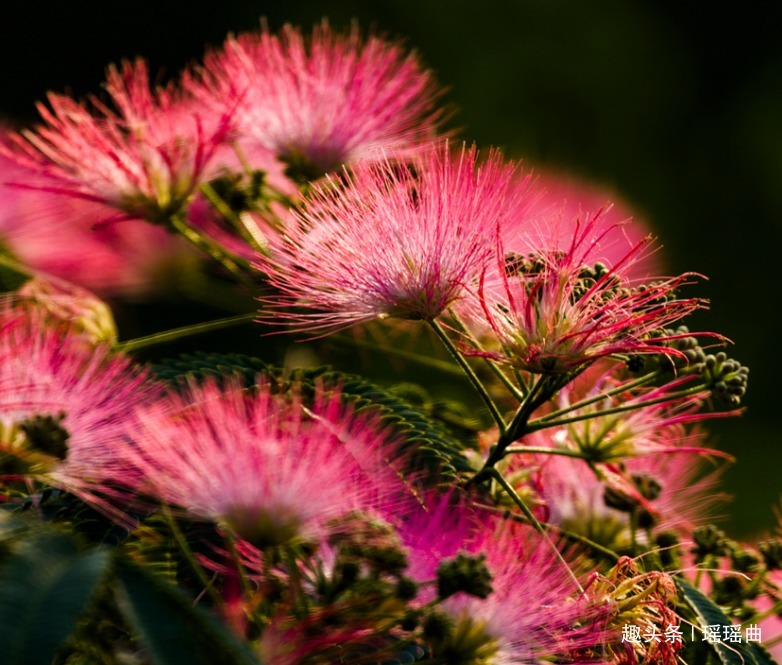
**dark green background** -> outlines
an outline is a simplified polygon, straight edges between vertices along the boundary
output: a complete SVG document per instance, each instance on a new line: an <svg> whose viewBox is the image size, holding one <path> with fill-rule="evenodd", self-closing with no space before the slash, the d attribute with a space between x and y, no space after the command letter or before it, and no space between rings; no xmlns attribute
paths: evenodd
<svg viewBox="0 0 782 665"><path fill-rule="evenodd" d="M152 70L174 75L182 65L201 56L205 44L219 45L227 32L253 29L263 14L274 28L288 21L307 27L327 16L338 27L357 17L360 24L408 40L449 89L447 100L458 109L454 122L466 139L503 147L509 157L565 167L614 188L650 221L664 246L669 272L696 271L709 276L698 292L712 300L712 309L698 316L695 327L720 331L736 342L734 355L752 368L748 410L743 419L710 424L714 442L739 458L727 475L728 489L737 494L731 530L744 535L769 526L782 489L778 350L782 229L782 29L782 4L745 3L731 10L719 10L711 3L651 0L533 1L393 0L285 2L231 0L142 2L30 2L2 16L0 113L18 120L34 119L33 104L50 89L83 94L97 90L107 63L140 54L151 60Z"/></svg>

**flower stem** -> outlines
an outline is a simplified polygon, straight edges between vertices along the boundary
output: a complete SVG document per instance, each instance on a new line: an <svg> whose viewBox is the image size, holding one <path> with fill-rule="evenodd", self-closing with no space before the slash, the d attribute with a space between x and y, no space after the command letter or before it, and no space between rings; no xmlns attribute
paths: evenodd
<svg viewBox="0 0 782 665"><path fill-rule="evenodd" d="M447 334L436 320L430 320L429 324L464 372L487 407L496 423L502 436L506 433L507 429L505 422L498 408L477 376L472 368L467 362L450 339Z"/></svg>
<svg viewBox="0 0 782 665"><path fill-rule="evenodd" d="M205 591L207 591L215 606L218 607L222 604L222 599L203 569L196 560L192 550L169 508L164 505L162 511L177 544L184 557L202 585Z"/></svg>
<svg viewBox="0 0 782 665"><path fill-rule="evenodd" d="M553 550L557 558L566 570L568 574L580 592L584 592L583 588L568 564L555 544L550 538L543 526L527 506L518 494L497 469L491 468L484 472L498 482L513 501L521 510L529 522Z"/></svg>
<svg viewBox="0 0 782 665"><path fill-rule="evenodd" d="M256 251L260 253L265 253L266 249L260 244L254 235L244 222L241 215L237 214L219 195L209 183L203 183L199 188L209 202L220 215L230 222L233 227L239 232L245 242Z"/></svg>
<svg viewBox="0 0 782 665"><path fill-rule="evenodd" d="M190 325L122 342L115 345L116 350L124 352L132 352L142 348L173 341L190 336L201 334L246 323L251 322L258 316L255 312L240 315L197 324Z"/></svg>
<svg viewBox="0 0 782 665"><path fill-rule="evenodd" d="M526 432L529 433L543 429L572 423L607 415L611 415L628 411L642 408L696 394L703 391L703 386L699 385L689 389L671 393L662 397L641 402L637 402L589 413L569 417L556 420L549 420L544 417L527 423Z"/></svg>
<svg viewBox="0 0 782 665"><path fill-rule="evenodd" d="M235 259L229 256L227 252L221 248L215 243L194 229L176 215L170 218L170 227L200 250L204 252L221 265L224 269L241 283L247 286L252 286L253 284L244 270L239 265ZM242 259L242 263L246 263Z"/></svg>
<svg viewBox="0 0 782 665"><path fill-rule="evenodd" d="M329 338L329 342L335 342L338 344L372 350L394 355L398 357L436 370L445 373L462 376L463 372L460 368L450 362L422 355L409 351L384 344L369 342L363 340L351 338L344 335L334 335Z"/></svg>
<svg viewBox="0 0 782 665"><path fill-rule="evenodd" d="M550 420L587 406L602 400L643 385L658 377L662 372L656 371L634 380L623 384L613 389L580 401L558 410L545 415L538 420L542 421Z"/></svg>
<svg viewBox="0 0 782 665"><path fill-rule="evenodd" d="M509 379L501 369L493 362L488 358L482 358L488 367L518 401L523 401L525 397L525 393ZM449 309L449 315L462 333L469 338L472 344L480 350L482 350L477 340L472 336L467 328L458 316L453 310Z"/></svg>
<svg viewBox="0 0 782 665"><path fill-rule="evenodd" d="M587 457L580 451L561 448L550 448L542 446L510 446L503 451L507 454L516 453L534 453L564 456L581 459L587 459Z"/></svg>

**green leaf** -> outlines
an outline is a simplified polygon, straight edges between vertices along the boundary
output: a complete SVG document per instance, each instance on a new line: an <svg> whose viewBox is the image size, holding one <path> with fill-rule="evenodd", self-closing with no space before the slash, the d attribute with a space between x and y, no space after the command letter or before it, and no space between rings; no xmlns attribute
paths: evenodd
<svg viewBox="0 0 782 665"><path fill-rule="evenodd" d="M153 574L126 561L119 561L117 567L117 601L121 611L146 647L154 665L259 665L259 660L248 645L242 642L212 615L198 607L179 589L167 584Z"/></svg>
<svg viewBox="0 0 782 665"><path fill-rule="evenodd" d="M755 642L743 642L726 644L721 642L708 643L724 665L775 665L773 660L763 647ZM688 604L695 613L702 625L730 625L734 622L724 614L721 608L701 592L685 580L680 578L674 578L677 586Z"/></svg>
<svg viewBox="0 0 782 665"><path fill-rule="evenodd" d="M0 648L4 665L50 665L57 652L71 634L106 572L110 560L106 551L95 549L81 553L72 540L59 532L45 531L19 543L4 565L0 577Z"/></svg>
<svg viewBox="0 0 782 665"><path fill-rule="evenodd" d="M208 377L219 378L234 376L248 385L254 384L258 374L262 372L276 372L271 366L257 358L240 354L226 354L198 352L193 354L184 354L178 358L166 359L154 365L153 370L159 378L175 385L183 385L188 379L202 381Z"/></svg>

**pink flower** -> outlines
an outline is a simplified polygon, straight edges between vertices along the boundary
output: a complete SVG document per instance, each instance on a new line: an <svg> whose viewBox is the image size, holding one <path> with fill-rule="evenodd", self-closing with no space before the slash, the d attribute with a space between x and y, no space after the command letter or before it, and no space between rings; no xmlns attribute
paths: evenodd
<svg viewBox="0 0 782 665"><path fill-rule="evenodd" d="M330 180L315 188L307 209L297 213L272 248L272 258L260 258L259 264L282 296L268 301L269 307L259 314L262 321L274 324L288 323L300 329L325 333L365 321L389 316L407 319L432 320L472 288L490 255L494 228L519 206L514 204L521 195L514 168L501 163L498 153L492 153L480 164L475 148L452 152L442 144L411 160L409 167L387 160L377 163L361 162L347 177L345 188ZM279 307L297 307L301 311L280 313Z"/></svg>
<svg viewBox="0 0 782 665"><path fill-rule="evenodd" d="M584 366L599 358L615 354L678 353L662 344L673 337L660 334L664 327L703 306L703 302L695 298L683 299L676 297L676 291L693 276L686 274L639 285L628 278L626 270L641 250L643 245L637 245L612 267L589 263L589 258L607 233L596 216L583 225L577 224L574 232L564 246L553 247L549 245L525 255L506 254L501 243L497 253L498 264L494 274L486 270L483 276L478 299L473 303L471 318L494 332L503 352L474 351L473 355L486 355L517 368L536 373L563 373Z"/></svg>
<svg viewBox="0 0 782 665"><path fill-rule="evenodd" d="M145 372L123 357L112 353L108 344L95 345L78 331L61 326L46 326L45 317L32 310L4 308L0 313L0 429L4 433L0 445L0 473L11 476L35 476L89 499L95 486L111 491L106 479L127 474L129 470L116 453L119 441L127 429L129 411L135 406L150 402L158 396L159 390Z"/></svg>
<svg viewBox="0 0 782 665"><path fill-rule="evenodd" d="M359 415L343 403L339 395L317 389L313 407L307 409L299 396L272 395L269 385L262 384L251 393L230 382L224 389L213 381L189 386L181 395L171 394L165 401L145 407L137 413L138 425L132 432L133 441L118 452L135 470L133 490L185 509L197 518L217 521L260 548L321 536L328 520L354 509L386 505L388 510L406 499L406 491L394 467L394 441L373 416Z"/></svg>
<svg viewBox="0 0 782 665"><path fill-rule="evenodd" d="M551 657L568 658L577 650L597 644L603 636L599 623L600 610L580 601L576 585L553 550L550 542L543 541L532 529L497 517L487 510L473 506L467 497L452 494L444 496L426 496L422 505L404 515L399 534L408 551L408 576L421 584L436 579L439 565L460 555L482 557L491 577L491 592L484 598L459 592L441 601L440 608L453 622L451 633L439 644L442 654L435 651L434 656L447 662L450 649L459 647L466 663L468 653L482 654L487 663L505 664L539 662ZM436 599L436 589L422 585L415 601L423 606ZM564 553L565 558L577 569L578 561L571 553Z"/></svg>
<svg viewBox="0 0 782 665"><path fill-rule="evenodd" d="M195 254L185 242L162 229L139 220L124 220L120 222L100 224L116 213L105 206L79 198L66 197L26 186L45 182L36 171L21 166L0 153L0 183L12 182L25 187L16 187L0 184L0 244L33 272L54 281L58 278L71 282L103 296L139 297L166 287L165 272L195 263ZM48 185L55 188L56 180L48 180ZM1 132L0 142L6 143L5 134Z"/></svg>
<svg viewBox="0 0 782 665"><path fill-rule="evenodd" d="M279 36L273 35L266 28L259 34L247 34L229 38L221 51L207 54L202 83L191 82L208 105L223 109L239 100L236 118L240 138L263 147L287 164L292 175L311 181L347 163L367 158L378 148L397 151L414 151L433 138L440 113L434 109L434 102L440 94L429 72L423 69L415 55L406 55L400 45L374 37L364 40L356 27L346 36L334 34L325 21L306 39L292 26L286 25Z"/></svg>
<svg viewBox="0 0 782 665"><path fill-rule="evenodd" d="M42 104L38 107L45 124L12 137L16 145L15 158L22 164L41 175L40 182L25 182L18 185L69 195L103 204L115 210L113 219L140 218L162 224L181 212L200 183L209 176L210 163L217 148L226 138L229 128L228 113L207 124L196 110L192 99L170 87L150 91L147 67L141 59L108 69L106 88L115 108L108 107L96 97L90 98L90 105L79 103L66 96L49 93L49 108Z"/></svg>

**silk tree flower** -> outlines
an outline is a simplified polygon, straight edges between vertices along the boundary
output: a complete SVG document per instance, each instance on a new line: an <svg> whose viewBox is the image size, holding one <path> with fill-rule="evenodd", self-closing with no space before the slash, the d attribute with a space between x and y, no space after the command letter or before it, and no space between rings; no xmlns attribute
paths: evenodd
<svg viewBox="0 0 782 665"><path fill-rule="evenodd" d="M99 224L114 214L109 208L86 200L62 196L38 189L15 187L0 184L0 250L9 254L31 272L51 281L65 280L105 297L141 298L167 287L167 280L161 278L167 272L179 272L195 266L196 254L183 240L140 220L126 220L115 223ZM0 153L0 183L13 182L22 185L43 182L34 170L22 166ZM7 132L0 128L0 143L7 144ZM49 186L55 186L55 180L48 180Z"/></svg>
<svg viewBox="0 0 782 665"><path fill-rule="evenodd" d="M558 393L557 400L563 419L579 419L556 427L551 435L551 440L558 448L577 452L590 462L601 463L618 463L634 457L655 454L693 453L700 455L731 458L720 451L697 445L700 436L687 431L687 425L705 420L736 415L737 411L712 413L703 411L710 393L708 389L691 388L694 377L686 376L674 379L660 386L643 386L621 392L625 375L624 367L614 367L594 378L590 388L586 389L581 385L567 387ZM582 399L592 403L571 410ZM617 408L626 409L616 413ZM604 396L613 391L614 395Z"/></svg>
<svg viewBox="0 0 782 665"><path fill-rule="evenodd" d="M727 495L718 491L722 467L717 468L698 455L649 455L625 460L621 466L598 467L602 477L588 469L582 460L557 455L535 454L510 458L510 474L523 467L529 471L524 481L532 486L536 499L541 506L542 519L614 550L625 548L631 541L629 511L653 520L655 531L673 531L688 538L693 527L705 523L715 516L716 509L727 501ZM531 444L555 447L547 438L549 432L544 431L531 436ZM617 500L606 502L607 492L624 499L624 511L620 511ZM650 547L643 531L636 534L638 541Z"/></svg>
<svg viewBox="0 0 782 665"><path fill-rule="evenodd" d="M550 543L542 540L531 529L508 523L490 522L473 539L467 550L471 555L485 555L485 564L491 574L492 592L485 598L459 593L445 600L440 607L453 621L449 646L456 649L448 662L460 662L457 657L472 650L484 656L482 662L492 665L506 665L548 661L579 662L578 652L601 643L607 637L602 627L603 612L600 607L579 597L573 581L552 549Z"/></svg>
<svg viewBox="0 0 782 665"><path fill-rule="evenodd" d="M636 245L611 267L598 263L589 266L588 259L607 234L597 215L584 224L576 223L574 233L564 245L525 255L507 254L499 243L494 271L484 271L478 297L472 303L469 317L481 327L492 330L502 351L467 350L467 354L487 356L510 366L535 373L563 373L583 367L602 357L618 354L679 354L663 343L677 337L660 332L666 326L705 305L700 299L676 297L677 289L691 281L692 274L649 281L640 285L628 277L626 269L643 249L643 243Z"/></svg>
<svg viewBox="0 0 782 665"><path fill-rule="evenodd" d="M48 317L30 307L5 307L0 312L0 474L7 477L32 476L77 494L101 507L105 507L93 490L98 486L110 494L112 487L105 480L131 472L116 454L120 439L127 431L129 409L158 398L160 390L147 374L128 359L112 352L109 345L92 343L79 329L53 324Z"/></svg>
<svg viewBox="0 0 782 665"><path fill-rule="evenodd" d="M421 585L415 602L427 607L435 600L438 590L424 584L438 578L438 567L463 555L480 558L491 576L491 592L483 597L459 591L441 600L438 608L448 619L449 627L434 646L433 656L445 662L478 662L494 665L537 662L565 658L564 662L576 662L578 650L598 644L604 636L600 625L601 609L579 599L579 589L548 541L544 541L529 527L499 518L488 510L474 505L468 496L452 493L442 496L425 496L417 508L404 515L399 530L400 537L407 549L409 563L406 574ZM573 552L564 552L563 556L575 570L582 566Z"/></svg>
<svg viewBox="0 0 782 665"><path fill-rule="evenodd" d="M442 114L433 106L440 93L431 75L413 54L406 54L400 45L375 37L363 38L356 27L347 35L336 35L325 21L307 39L294 27L286 25L278 37L265 28L258 34L247 34L229 38L221 51L207 54L201 80L190 82L205 103L223 112L239 99L235 117L241 142L262 146L287 165L292 176L304 180L313 180L341 166L375 155L377 149L414 152L434 137L437 123Z"/></svg>
<svg viewBox="0 0 782 665"><path fill-rule="evenodd" d="M491 254L495 227L520 206L517 201L523 194L514 166L503 164L495 151L481 164L475 148L452 151L443 143L416 157L404 165L387 159L378 163L360 162L346 178L345 187L330 179L315 188L305 209L295 213L277 241L271 244L271 258L259 257L258 265L281 294L265 302L259 320L273 324L285 323L302 330L325 333L367 321L389 317L431 321L472 289ZM296 311L282 310L294 306Z"/></svg>
<svg viewBox="0 0 782 665"><path fill-rule="evenodd" d="M299 396L272 395L270 387L262 382L255 393L249 392L230 382L224 387L208 380L138 411L131 442L118 453L137 471L130 477L137 492L186 510L192 517L216 521L260 549L321 536L329 519L369 506L398 507L411 496L394 467L395 441L374 416L357 414L337 395L318 388L313 406L307 409Z"/></svg>
<svg viewBox="0 0 782 665"><path fill-rule="evenodd" d="M181 212L200 183L210 175L211 162L216 150L227 138L230 128L229 113L206 122L196 109L195 101L171 86L151 90L146 64L141 59L108 69L106 86L113 108L92 96L88 103L80 103L67 96L50 93L48 97L49 106L38 104L44 124L33 130L27 130L12 136L15 147L13 155L21 164L40 174L41 182L24 182L19 185L76 197L106 205L114 211L112 219L141 218L161 225Z"/></svg>

